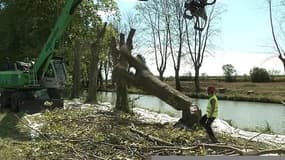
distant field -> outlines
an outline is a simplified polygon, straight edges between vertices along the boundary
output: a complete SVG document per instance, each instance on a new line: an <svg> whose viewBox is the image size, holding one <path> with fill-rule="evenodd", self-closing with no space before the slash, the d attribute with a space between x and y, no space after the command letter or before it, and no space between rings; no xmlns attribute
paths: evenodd
<svg viewBox="0 0 285 160"><path fill-rule="evenodd" d="M217 81L224 81L225 78L222 76L201 76L200 79L202 81L216 80ZM271 76L272 80L272 82L285 82L285 75L278 75L274 76ZM243 76L237 76L237 77L236 81L239 82L250 82L251 80L249 76L245 75ZM182 76L180 77L181 81L190 81L194 79L194 77ZM167 81L171 81L174 80L174 77L167 77L166 79Z"/></svg>
<svg viewBox="0 0 285 160"><path fill-rule="evenodd" d="M276 77L276 81L272 82L262 83L253 83L248 81L242 82L244 81L234 82L225 82L216 77L215 79L214 77L207 79L201 80L201 84L202 92L197 95L201 97L206 96L206 88L210 85L212 85L216 87L218 91L218 93L217 93L221 99L237 100L250 101L254 101L269 102L280 103L281 100L285 100L285 78L284 76ZM181 81L182 86L183 90L186 94L191 95L195 94L194 82L192 81ZM170 85L175 86L175 85L174 81L167 81ZM221 92L224 90L224 93Z"/></svg>

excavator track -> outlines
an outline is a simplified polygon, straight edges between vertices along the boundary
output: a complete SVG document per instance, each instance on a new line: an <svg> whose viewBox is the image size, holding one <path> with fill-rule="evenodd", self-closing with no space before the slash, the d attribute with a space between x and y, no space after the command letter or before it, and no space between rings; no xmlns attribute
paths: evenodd
<svg viewBox="0 0 285 160"><path fill-rule="evenodd" d="M3 92L1 92L1 98L0 100L1 108L9 108L11 111L16 112L22 112L30 114L37 113L47 109L63 108L64 102L60 95L60 91L54 90L49 90L44 89L40 90L10 90Z"/></svg>

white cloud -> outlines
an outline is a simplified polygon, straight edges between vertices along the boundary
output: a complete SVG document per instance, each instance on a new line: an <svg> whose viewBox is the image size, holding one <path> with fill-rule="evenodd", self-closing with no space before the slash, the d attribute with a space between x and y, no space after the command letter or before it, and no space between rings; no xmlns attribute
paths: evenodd
<svg viewBox="0 0 285 160"><path fill-rule="evenodd" d="M238 53L232 52L230 53L220 52L213 55L216 57L206 57L205 59L200 73L206 73L209 75L223 75L222 66L225 64L232 64L235 68L237 71L239 75L247 74L248 75L250 70L254 67L259 67L264 68L267 70L278 70L282 72L283 70L282 62L278 59L278 57L273 54L248 53Z"/></svg>
<svg viewBox="0 0 285 160"><path fill-rule="evenodd" d="M230 52L218 52L211 56L204 57L204 61L200 70L200 74L205 73L210 76L219 76L223 75L222 66L226 64L232 64L237 71L237 75L242 75L246 74L249 75L249 71L254 67L264 68L269 71L272 70L280 71L280 73L284 73L282 62L278 58L278 57L273 54L248 53ZM149 68L153 74L158 75L155 65L154 56L151 54L145 54L146 61ZM184 62L181 66L180 75L191 72L194 76L194 71L189 63ZM174 76L173 64L171 59L171 57L167 63L167 67L164 76ZM143 54L143 51L138 52Z"/></svg>

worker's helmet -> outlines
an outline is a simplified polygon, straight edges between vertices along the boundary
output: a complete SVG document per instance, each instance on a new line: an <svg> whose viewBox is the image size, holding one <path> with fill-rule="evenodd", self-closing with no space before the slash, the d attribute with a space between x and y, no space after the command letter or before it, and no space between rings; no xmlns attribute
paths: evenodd
<svg viewBox="0 0 285 160"><path fill-rule="evenodd" d="M209 86L207 90L208 92L212 93L216 92L216 91L215 87L211 86Z"/></svg>

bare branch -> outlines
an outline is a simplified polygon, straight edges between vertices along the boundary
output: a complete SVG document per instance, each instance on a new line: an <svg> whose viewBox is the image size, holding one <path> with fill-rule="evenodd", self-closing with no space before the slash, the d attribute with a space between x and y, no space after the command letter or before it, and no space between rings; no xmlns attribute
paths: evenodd
<svg viewBox="0 0 285 160"><path fill-rule="evenodd" d="M271 29L272 34L275 45L276 48L280 56L281 53L281 50L277 41L274 29L272 17L272 8L271 4L272 6L271 0L268 0L269 8L270 19Z"/></svg>

